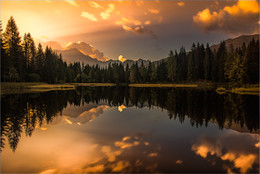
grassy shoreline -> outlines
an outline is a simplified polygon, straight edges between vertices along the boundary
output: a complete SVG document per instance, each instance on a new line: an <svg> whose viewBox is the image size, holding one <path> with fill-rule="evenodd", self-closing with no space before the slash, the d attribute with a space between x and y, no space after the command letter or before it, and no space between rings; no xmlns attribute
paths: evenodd
<svg viewBox="0 0 260 174"><path fill-rule="evenodd" d="M41 82L23 82L19 83L13 82L1 82L1 95L8 94L16 93L43 92L54 90L74 90L79 86L87 86L91 87L102 86L117 86L142 87L152 87L165 88L163 87L172 88L187 88L208 89L212 89L216 90L216 92L220 94L229 93L234 93L244 95L242 94L253 95L259 95L259 84L249 85L245 85L244 87L236 88L225 88L226 84L216 84L209 82L197 82L193 83L167 84L133 84L125 84L103 83L78 83L56 84L49 84Z"/></svg>
<svg viewBox="0 0 260 174"><path fill-rule="evenodd" d="M248 85L248 86L236 88L227 89L223 87L220 87L216 89L216 91L218 94L233 93L243 95L260 95L260 90L259 85Z"/></svg>

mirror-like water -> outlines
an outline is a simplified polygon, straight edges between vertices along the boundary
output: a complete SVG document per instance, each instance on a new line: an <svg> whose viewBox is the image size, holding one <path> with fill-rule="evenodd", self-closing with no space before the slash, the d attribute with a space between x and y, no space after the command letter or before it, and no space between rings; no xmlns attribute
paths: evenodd
<svg viewBox="0 0 260 174"><path fill-rule="evenodd" d="M1 96L2 103L1 128L1 172L21 173L68 173L103 172L209 172L219 173L228 172L254 173L259 172L259 96L228 94L220 95L213 91L207 91L192 89L152 88L103 87L88 88L79 88L74 91L52 91L43 93L23 94L16 94Z"/></svg>

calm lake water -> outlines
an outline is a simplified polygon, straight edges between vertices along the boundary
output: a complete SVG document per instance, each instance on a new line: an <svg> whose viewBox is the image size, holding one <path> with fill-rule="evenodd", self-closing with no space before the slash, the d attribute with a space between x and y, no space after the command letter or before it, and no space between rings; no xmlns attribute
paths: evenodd
<svg viewBox="0 0 260 174"><path fill-rule="evenodd" d="M214 91L207 91L195 89L151 88L105 87L83 87L73 91L53 91L41 93L21 94L16 94L1 96L2 103L1 124L1 173L75 173L98 172L180 172L247 173L259 173L259 96L228 94L219 95Z"/></svg>

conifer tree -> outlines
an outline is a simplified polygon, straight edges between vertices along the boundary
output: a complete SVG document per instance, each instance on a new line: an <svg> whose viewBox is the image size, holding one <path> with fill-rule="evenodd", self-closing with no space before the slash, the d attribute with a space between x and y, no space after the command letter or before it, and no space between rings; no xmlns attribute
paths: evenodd
<svg viewBox="0 0 260 174"><path fill-rule="evenodd" d="M7 23L7 25L5 31L3 35L3 42L5 43L4 48L8 57L5 58L10 59L10 61L9 60L6 62L10 62L10 64L8 67L9 74L9 78L12 82L13 80L20 81L24 81L25 79L25 70L26 62L24 57L22 53L21 41L21 37L19 36L19 32L17 26L13 17L11 16Z"/></svg>

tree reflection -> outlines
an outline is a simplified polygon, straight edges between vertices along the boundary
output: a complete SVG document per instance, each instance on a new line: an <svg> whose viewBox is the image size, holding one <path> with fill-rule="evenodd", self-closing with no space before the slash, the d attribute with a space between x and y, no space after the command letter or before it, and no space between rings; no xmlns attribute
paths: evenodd
<svg viewBox="0 0 260 174"><path fill-rule="evenodd" d="M122 105L129 107L134 106L138 108L157 106L167 111L170 119L177 119L182 123L185 119L189 119L192 126L207 126L209 122L217 123L220 129L227 127L231 127L233 123L240 125L241 129L246 126L249 132L255 131L259 131L259 112L258 108L259 104L259 96L230 94L218 95L215 91L205 90L174 88L140 88L118 87L80 87L73 91L52 91L44 93L32 94L16 94L1 96L1 106L2 110L1 123L1 151L5 146L6 137L12 150L15 151L23 130L26 136L31 136L36 127L40 127L44 123L51 123L54 118L62 114L62 110L69 104L76 106L92 103L102 103L112 107L118 107Z"/></svg>

